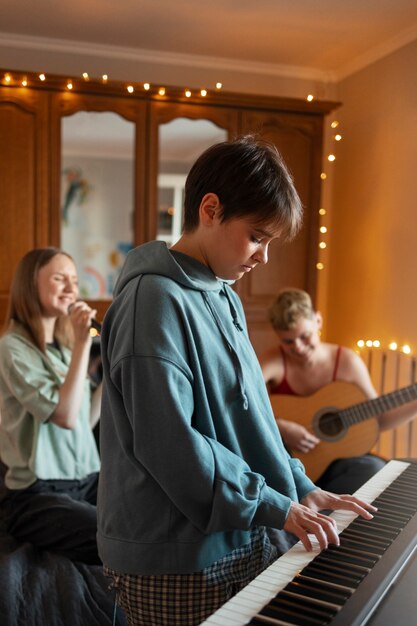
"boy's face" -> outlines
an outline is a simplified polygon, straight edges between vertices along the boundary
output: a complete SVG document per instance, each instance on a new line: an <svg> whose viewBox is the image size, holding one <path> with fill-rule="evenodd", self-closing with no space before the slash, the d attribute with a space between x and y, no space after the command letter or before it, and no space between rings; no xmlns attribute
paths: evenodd
<svg viewBox="0 0 417 626"><path fill-rule="evenodd" d="M279 236L279 231L271 229L269 225L256 224L247 218L235 218L223 222L217 221L212 232L210 247L207 253L209 265L216 277L227 280L237 280L254 269L259 264L265 264L268 260L268 248L271 241Z"/></svg>

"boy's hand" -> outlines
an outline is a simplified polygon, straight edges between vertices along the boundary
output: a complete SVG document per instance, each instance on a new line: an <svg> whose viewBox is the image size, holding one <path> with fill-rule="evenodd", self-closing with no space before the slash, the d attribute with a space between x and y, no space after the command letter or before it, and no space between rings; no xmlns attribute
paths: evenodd
<svg viewBox="0 0 417 626"><path fill-rule="evenodd" d="M336 523L332 518L319 512L321 510L330 510L342 509L349 510L366 519L372 519L373 514L377 509L373 506L351 495L339 495L318 489L304 497L300 504L293 502L283 529L292 533L300 539L307 551L312 551L312 545L308 535L311 534L316 536L321 550L326 549L329 543L340 545Z"/></svg>

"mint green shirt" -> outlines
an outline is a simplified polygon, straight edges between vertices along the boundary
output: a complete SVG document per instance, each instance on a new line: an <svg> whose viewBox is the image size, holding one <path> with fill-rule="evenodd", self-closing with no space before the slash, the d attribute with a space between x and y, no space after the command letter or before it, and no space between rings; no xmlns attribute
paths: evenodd
<svg viewBox="0 0 417 626"><path fill-rule="evenodd" d="M25 489L37 480L82 479L91 473L98 471L100 466L98 451L89 421L91 397L89 381L86 376L81 408L75 428L70 430L61 428L49 421L59 401L59 391L67 373L71 357L70 349L47 347L47 356L36 348L17 325L15 329L0 339L0 457L8 468L5 479L6 486L11 489Z"/></svg>

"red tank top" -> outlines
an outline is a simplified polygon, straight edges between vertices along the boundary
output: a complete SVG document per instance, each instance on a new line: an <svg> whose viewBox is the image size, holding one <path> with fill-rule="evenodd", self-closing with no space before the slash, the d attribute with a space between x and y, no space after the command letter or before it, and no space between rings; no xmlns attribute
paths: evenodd
<svg viewBox="0 0 417 626"><path fill-rule="evenodd" d="M288 382L287 377L287 370L285 352L281 349L282 358L283 358L284 371L284 375L282 381L268 392L272 394L300 396L292 388ZM341 346L338 345L332 379L333 383L336 379L337 373L340 357L341 350Z"/></svg>

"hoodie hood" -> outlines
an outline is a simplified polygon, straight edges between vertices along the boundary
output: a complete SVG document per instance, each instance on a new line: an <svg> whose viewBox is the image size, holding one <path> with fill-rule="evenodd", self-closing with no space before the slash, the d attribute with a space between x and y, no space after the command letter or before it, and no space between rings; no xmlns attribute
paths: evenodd
<svg viewBox="0 0 417 626"><path fill-rule="evenodd" d="M138 247L129 252L122 270L115 287L115 298L131 280L141 275L151 274L168 277L186 288L201 291L218 291L222 289L223 284L213 273L210 269L194 259L184 254L174 251L169 251L164 241L152 241ZM181 259L181 264L177 262L176 258Z"/></svg>
<svg viewBox="0 0 417 626"><path fill-rule="evenodd" d="M243 368L237 353L220 318L210 294L216 292L226 299L233 324L237 331L243 331L243 326L240 320L227 283L217 278L209 268L190 256L176 251L169 251L165 242L153 241L138 247L128 253L125 264L115 287L115 296L119 295L127 284L138 277L148 274L163 276L171 279L185 288L201 292L204 303L213 319L231 356L235 370L243 408L244 410L248 410L248 401L245 386Z"/></svg>

